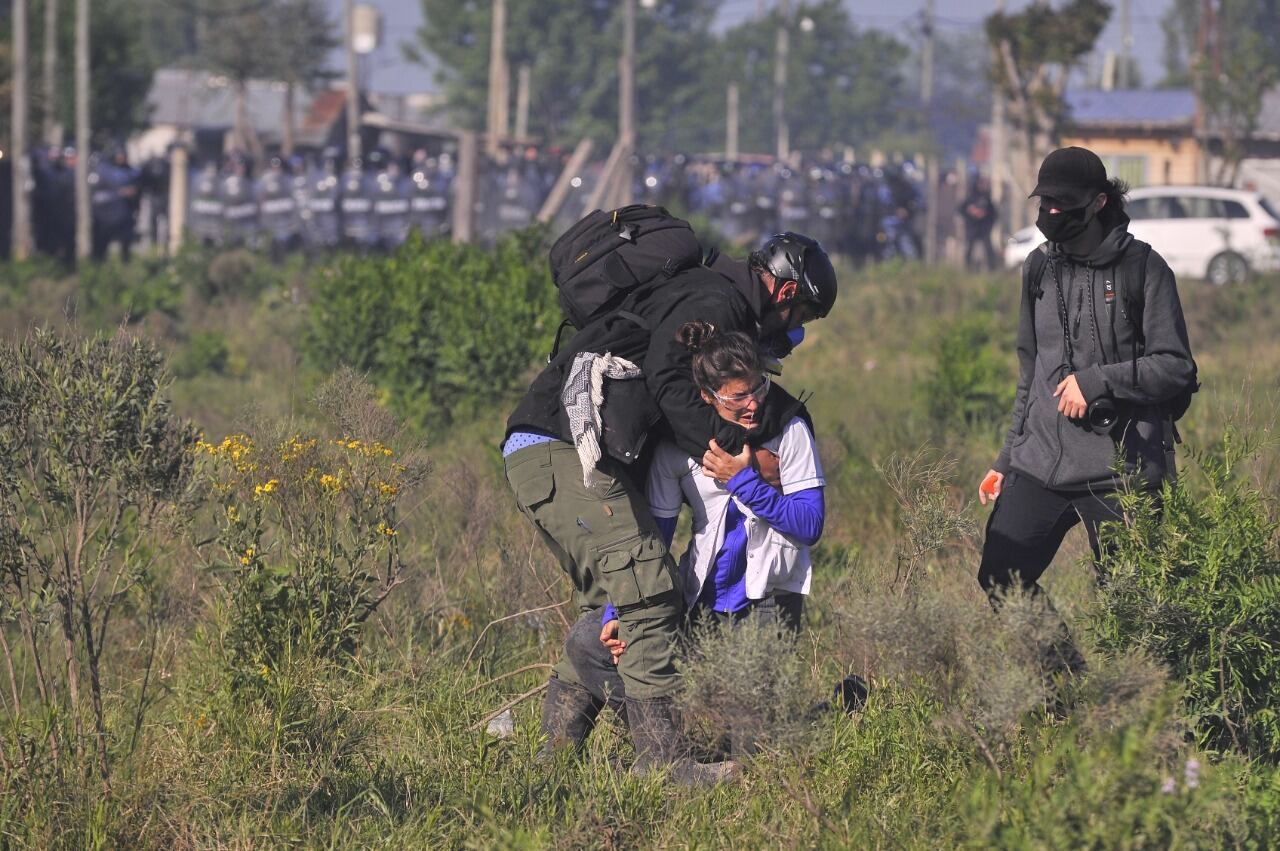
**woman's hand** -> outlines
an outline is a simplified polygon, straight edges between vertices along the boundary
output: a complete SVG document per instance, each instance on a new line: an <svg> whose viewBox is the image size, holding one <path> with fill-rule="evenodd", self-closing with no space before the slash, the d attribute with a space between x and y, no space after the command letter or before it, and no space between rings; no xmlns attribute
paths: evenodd
<svg viewBox="0 0 1280 851"><path fill-rule="evenodd" d="M983 477L978 490L980 503L984 506L990 502L994 503L1002 491L1005 475L992 469Z"/></svg>
<svg viewBox="0 0 1280 851"><path fill-rule="evenodd" d="M751 461L751 448L745 444L740 454L736 456L731 455L719 447L714 437L710 442L708 451L703 456L702 463L704 474L715 479L719 483L724 484L736 474L749 466Z"/></svg>
<svg viewBox="0 0 1280 851"><path fill-rule="evenodd" d="M752 466L760 475L765 482L777 490L781 490L780 466L778 457L775 453L763 448L752 449Z"/></svg>
<svg viewBox="0 0 1280 851"><path fill-rule="evenodd" d="M1080 419L1084 417L1089 406L1080 389L1076 377L1073 373L1058 384L1053 396L1059 400L1057 408L1059 412L1071 419Z"/></svg>
<svg viewBox="0 0 1280 851"><path fill-rule="evenodd" d="M616 618L604 623L600 635L600 641L610 651L613 663L617 665L619 659L625 650L627 644L617 637L620 623Z"/></svg>

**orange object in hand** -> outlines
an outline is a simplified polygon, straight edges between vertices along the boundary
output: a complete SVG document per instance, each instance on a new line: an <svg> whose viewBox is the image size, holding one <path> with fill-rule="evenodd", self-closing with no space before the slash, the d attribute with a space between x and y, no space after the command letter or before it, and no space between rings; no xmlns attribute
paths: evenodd
<svg viewBox="0 0 1280 851"><path fill-rule="evenodd" d="M981 491L993 497L998 496L996 489L1000 477L995 473L990 473L983 481L980 486Z"/></svg>

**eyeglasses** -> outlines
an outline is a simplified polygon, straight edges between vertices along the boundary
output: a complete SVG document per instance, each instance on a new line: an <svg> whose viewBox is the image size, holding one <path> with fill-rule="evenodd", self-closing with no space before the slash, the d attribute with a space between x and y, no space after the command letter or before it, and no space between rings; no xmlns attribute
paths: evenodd
<svg viewBox="0 0 1280 851"><path fill-rule="evenodd" d="M749 392L730 396L723 396L711 390L711 395L720 403L731 410L742 410L752 401L760 402L765 398L771 385L771 381L769 375L764 375L759 385Z"/></svg>

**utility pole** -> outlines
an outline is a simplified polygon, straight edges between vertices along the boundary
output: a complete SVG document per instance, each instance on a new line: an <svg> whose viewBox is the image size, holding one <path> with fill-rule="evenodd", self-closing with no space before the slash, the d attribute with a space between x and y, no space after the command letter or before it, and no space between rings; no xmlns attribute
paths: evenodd
<svg viewBox="0 0 1280 851"><path fill-rule="evenodd" d="M921 98L925 116L929 143L933 149L927 153L925 162L926 196L924 252L926 262L932 264L938 260L939 190L938 158L936 150L937 142L934 133L932 107L934 83L935 15L935 0L927 0L924 12L921 81Z"/></svg>
<svg viewBox="0 0 1280 851"><path fill-rule="evenodd" d="M997 220L997 237L999 242L1009 225L1009 211L1003 208L1007 195L1006 190L1008 153L1007 146L1006 101L1003 87L997 80L992 98L992 108L989 145L989 171L993 200L1000 213ZM1003 14L1005 7L1005 0L997 0L996 14Z"/></svg>
<svg viewBox="0 0 1280 851"><path fill-rule="evenodd" d="M619 143L621 154L616 166L611 206L615 208L632 203L633 177L631 159L636 147L635 111L636 107L635 84L636 0L623 0L624 19L622 55L620 60L619 113Z"/></svg>
<svg viewBox="0 0 1280 851"><path fill-rule="evenodd" d="M92 234L88 176L90 141L90 28L89 0L76 0L75 69L75 130L77 152L75 172L76 186L76 257L82 260L90 256L92 249Z"/></svg>
<svg viewBox="0 0 1280 851"><path fill-rule="evenodd" d="M42 83L43 121L42 136L47 145L62 145L61 129L58 123L56 96L57 35L58 31L58 0L45 0L45 8L43 42L43 70Z"/></svg>
<svg viewBox="0 0 1280 851"><path fill-rule="evenodd" d="M735 82L729 84L727 90L727 107L725 157L731 161L736 161L739 154L739 85Z"/></svg>
<svg viewBox="0 0 1280 851"><path fill-rule="evenodd" d="M778 16L779 20L775 45L774 91L772 109L776 135L776 157L780 162L790 157L789 129L785 114L785 91L787 84L787 70L789 58L789 37L790 15L789 0L778 0Z"/></svg>
<svg viewBox="0 0 1280 851"><path fill-rule="evenodd" d="M347 94L346 113L347 135L347 161L352 162L361 157L360 110L360 93L358 77L357 56L355 48L355 0L344 0L346 79Z"/></svg>
<svg viewBox="0 0 1280 851"><path fill-rule="evenodd" d="M515 129L514 134L516 138L523 140L528 138L528 123L531 92L531 67L526 63L521 63L517 71L517 84Z"/></svg>
<svg viewBox="0 0 1280 851"><path fill-rule="evenodd" d="M473 238L475 203L476 203L478 145L475 132L465 131L459 135L458 173L454 189L454 207L452 213L452 239L454 243L470 243Z"/></svg>
<svg viewBox="0 0 1280 851"><path fill-rule="evenodd" d="M1118 82L1117 89L1128 90L1131 86L1130 66L1133 42L1130 0L1120 0L1121 45L1119 55Z"/></svg>
<svg viewBox="0 0 1280 851"><path fill-rule="evenodd" d="M500 142L507 136L509 123L508 110L508 97L509 75L505 55L506 0L492 0L491 33L488 90L488 102L485 151L491 157L496 158L500 151Z"/></svg>
<svg viewBox="0 0 1280 851"><path fill-rule="evenodd" d="M27 55L28 27L27 0L13 0L12 15L12 54L13 58L11 115L12 197L12 226L11 253L14 260L27 260L31 251L31 226L27 190L30 161L27 150L28 90Z"/></svg>

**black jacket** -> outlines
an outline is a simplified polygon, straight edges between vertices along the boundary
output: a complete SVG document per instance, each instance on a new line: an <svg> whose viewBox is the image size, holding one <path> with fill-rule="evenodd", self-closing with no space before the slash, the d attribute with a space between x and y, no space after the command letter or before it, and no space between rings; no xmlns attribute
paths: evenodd
<svg viewBox="0 0 1280 851"><path fill-rule="evenodd" d="M610 457L627 464L637 459L651 436L666 436L693 457L701 457L713 436L725 450L736 454L749 437L741 427L723 420L704 402L692 378L692 354L677 340L677 332L684 323L697 320L712 323L719 332L741 331L756 337L762 310L760 285L743 262L715 257L711 267L699 266L680 273L668 280L637 290L621 308L639 317L644 326L616 312L580 330L552 362L541 372L508 420L506 433L525 430L544 432L570 442L568 422L559 397L568 371L576 355L582 352L610 353L630 360L643 369L644 381L610 381L603 412L604 450ZM752 433L750 442L757 443L774 436Z"/></svg>
<svg viewBox="0 0 1280 851"><path fill-rule="evenodd" d="M1128 232L1125 216L1088 257L1073 257L1046 243L1036 250L1048 253L1047 264L1038 296L1026 284L1033 263L1030 256L1023 269L1023 299L1017 341L1020 371L1011 427L994 468L1000 472L1019 471L1052 488L1067 490L1108 490L1119 486L1126 475L1137 475L1154 487L1168 474L1166 452L1171 435L1161 406L1195 381L1196 371L1173 273L1158 252L1150 251L1145 270L1143 321L1144 347L1134 363L1135 334L1122 299L1107 300L1106 288L1123 256L1145 250ZM1115 400L1122 412L1121 422L1110 432L1093 431L1059 413L1053 391L1068 372L1073 372L1087 403L1104 396ZM1066 333L1070 334L1074 368L1067 369Z"/></svg>

